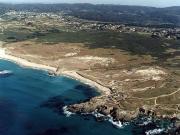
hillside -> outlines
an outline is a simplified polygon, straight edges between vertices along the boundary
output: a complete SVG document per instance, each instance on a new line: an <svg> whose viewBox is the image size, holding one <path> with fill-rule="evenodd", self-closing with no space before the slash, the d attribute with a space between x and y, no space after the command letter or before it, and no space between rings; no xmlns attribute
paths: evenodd
<svg viewBox="0 0 180 135"><path fill-rule="evenodd" d="M8 4L0 4L0 9L1 13L3 13L10 10L22 11L26 11L47 12L57 12L62 11L69 15L83 19L91 20L95 21L112 22L128 24L135 25L157 26L162 25L166 27L169 26L180 26L180 7L157 8L153 7L133 6L112 5L102 5L82 4L29 4L31 5L23 4L14 5Z"/></svg>

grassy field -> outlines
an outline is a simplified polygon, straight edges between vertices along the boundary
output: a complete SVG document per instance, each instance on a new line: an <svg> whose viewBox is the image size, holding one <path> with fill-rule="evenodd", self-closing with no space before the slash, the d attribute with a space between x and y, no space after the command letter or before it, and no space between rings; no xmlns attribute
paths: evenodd
<svg viewBox="0 0 180 135"><path fill-rule="evenodd" d="M9 42L7 43L11 42L15 42L27 40L33 38L32 33L31 33L27 31L19 30L18 30L9 29L5 30L3 34L0 34L0 40L5 42Z"/></svg>
<svg viewBox="0 0 180 135"><path fill-rule="evenodd" d="M87 32L82 31L78 32L68 32L50 33L46 34L43 36L39 36L37 40L39 42L45 42L56 43L60 42L77 43L83 43L90 48L115 48L123 50L128 52L134 55L150 55L157 58L161 59L165 58L170 57L170 55L165 53L167 48L175 48L175 49L179 48L180 42L180 41L158 39L152 39L149 35L145 35L132 33L131 34L127 33L111 32Z"/></svg>
<svg viewBox="0 0 180 135"><path fill-rule="evenodd" d="M173 58L179 55L179 52L170 53L166 53L168 49L179 49L180 47L180 41L178 40L173 40L157 39L151 38L151 36L150 35L134 33L122 33L118 32L102 31L91 31L93 32L87 31L83 31L69 32L61 31L57 32L52 31L42 32L38 30L37 31L33 30L32 31L25 29L8 29L4 31L4 34L0 34L0 40L8 43L13 42L24 41L34 39L39 43L49 43L49 45L52 45L58 43L82 43L86 46L91 49L100 48L115 49L119 49L123 51L127 52L132 55L136 55L140 56L149 55L158 60L158 64L163 62L167 60L168 59Z"/></svg>

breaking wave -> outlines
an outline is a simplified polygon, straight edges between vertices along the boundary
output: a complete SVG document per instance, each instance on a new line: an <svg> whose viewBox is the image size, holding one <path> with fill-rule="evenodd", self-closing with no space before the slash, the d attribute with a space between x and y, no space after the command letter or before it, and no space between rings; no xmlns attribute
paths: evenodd
<svg viewBox="0 0 180 135"><path fill-rule="evenodd" d="M144 133L146 133L146 135L156 135L161 133L166 129L163 128L161 129L156 129L150 130Z"/></svg>
<svg viewBox="0 0 180 135"><path fill-rule="evenodd" d="M70 117L71 115L76 114L69 111L68 110L67 106L64 106L63 109L63 113L64 113L66 117Z"/></svg>

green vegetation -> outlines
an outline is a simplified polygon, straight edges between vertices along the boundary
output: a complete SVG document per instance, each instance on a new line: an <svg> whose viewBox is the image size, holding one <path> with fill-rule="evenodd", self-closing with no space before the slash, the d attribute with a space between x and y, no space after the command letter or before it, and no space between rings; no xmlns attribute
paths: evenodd
<svg viewBox="0 0 180 135"><path fill-rule="evenodd" d="M155 39L150 37L150 36L145 34L129 33L112 32L108 31L92 31L94 32L86 31L67 32L63 31L53 31L43 32L36 30L38 31L29 31L25 29L20 30L18 29L8 29L3 33L5 34L0 34L0 39L1 41L10 42L14 42L23 41L31 39L36 39L37 42L45 42L52 43L51 45L55 43L63 42L68 43L84 43L84 45L92 49L97 48L114 48L123 50L128 52L133 55L151 55L151 56L156 58L159 60L165 60L168 58L174 57L179 54L177 53L172 53L174 54L166 53L167 49L171 48L174 49L178 49L180 45L180 41L176 40Z"/></svg>
<svg viewBox="0 0 180 135"><path fill-rule="evenodd" d="M107 31L95 32L90 32L80 31L78 32L68 32L50 33L46 34L43 36L39 36L37 40L39 42L45 42L56 43L60 42L77 43L83 43L90 48L116 48L121 49L130 53L134 55L150 55L157 58L161 59L169 57L169 54L165 54L167 48L178 48L180 43L179 41L160 39L154 39L149 36L150 35L145 35L134 33L127 33L111 32ZM169 46L167 45L172 44Z"/></svg>
<svg viewBox="0 0 180 135"><path fill-rule="evenodd" d="M20 30L22 31L19 30L7 30L2 34L0 34L0 40L6 42L14 42L26 40L32 38L32 33L25 31Z"/></svg>

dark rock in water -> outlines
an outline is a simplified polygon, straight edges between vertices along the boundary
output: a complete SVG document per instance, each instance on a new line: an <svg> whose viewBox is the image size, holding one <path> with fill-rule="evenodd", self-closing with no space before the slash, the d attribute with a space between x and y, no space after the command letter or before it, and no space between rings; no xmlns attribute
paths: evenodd
<svg viewBox="0 0 180 135"><path fill-rule="evenodd" d="M96 117L96 121L99 122L103 122L105 120L104 117Z"/></svg>
<svg viewBox="0 0 180 135"><path fill-rule="evenodd" d="M134 123L135 125L133 129L133 135L146 135L145 131L146 132L150 130L156 129L157 127L158 126L154 123L150 123L146 125L143 125L142 122L136 121ZM142 126L138 125L141 124L142 124Z"/></svg>
<svg viewBox="0 0 180 135"><path fill-rule="evenodd" d="M14 74L10 71L3 70L5 71L0 71L0 78L5 78L10 76Z"/></svg>
<svg viewBox="0 0 180 135"><path fill-rule="evenodd" d="M56 73L54 72L48 72L48 75L51 76L56 76Z"/></svg>
<svg viewBox="0 0 180 135"><path fill-rule="evenodd" d="M176 128L173 128L168 130L168 131L161 134L159 135L180 135L180 127Z"/></svg>
<svg viewBox="0 0 180 135"><path fill-rule="evenodd" d="M132 135L146 135L141 129L136 127L137 128L133 128L132 131Z"/></svg>
<svg viewBox="0 0 180 135"><path fill-rule="evenodd" d="M87 117L85 117L84 120L91 120Z"/></svg>
<svg viewBox="0 0 180 135"><path fill-rule="evenodd" d="M180 135L180 120L178 120L176 121L174 127L175 125L175 132L176 134L174 135Z"/></svg>
<svg viewBox="0 0 180 135"><path fill-rule="evenodd" d="M176 135L180 135L180 127L178 127L175 131Z"/></svg>
<svg viewBox="0 0 180 135"><path fill-rule="evenodd" d="M92 92L94 89L91 87L87 85L82 85L84 84L80 85L76 85L74 89L79 91L83 92L84 95L89 99L98 95L98 93L96 92Z"/></svg>
<svg viewBox="0 0 180 135"><path fill-rule="evenodd" d="M60 96L55 96L57 97L53 97L44 102L40 105L40 107L44 107L49 108L56 112L60 112L61 111L63 106L65 106L65 102L63 98Z"/></svg>

